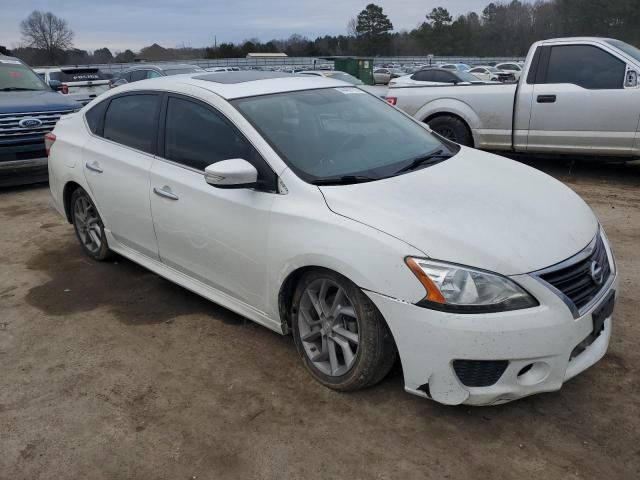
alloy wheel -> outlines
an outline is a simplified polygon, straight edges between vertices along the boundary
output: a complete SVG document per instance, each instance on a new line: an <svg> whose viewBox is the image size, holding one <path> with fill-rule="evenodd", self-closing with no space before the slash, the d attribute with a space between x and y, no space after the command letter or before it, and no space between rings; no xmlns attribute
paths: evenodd
<svg viewBox="0 0 640 480"><path fill-rule="evenodd" d="M79 196L74 205L74 223L80 239L87 250L94 254L100 251L102 244L102 226L97 212L93 204L84 196Z"/></svg>
<svg viewBox="0 0 640 480"><path fill-rule="evenodd" d="M306 355L310 361L319 371L328 376L336 377L344 375L353 367L357 357L360 338L358 318L353 305L343 288L330 279L317 279L307 286L301 298L297 318L299 335Z"/></svg>

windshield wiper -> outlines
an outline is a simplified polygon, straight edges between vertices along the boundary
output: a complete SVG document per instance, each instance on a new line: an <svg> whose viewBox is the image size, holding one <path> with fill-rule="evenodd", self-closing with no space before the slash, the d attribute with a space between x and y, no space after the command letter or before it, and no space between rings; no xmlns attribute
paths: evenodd
<svg viewBox="0 0 640 480"><path fill-rule="evenodd" d="M394 173L396 175L417 169L418 167L432 165L451 157L451 154L444 154L444 150L440 149L438 150L423 156L418 157L414 159L407 165Z"/></svg>
<svg viewBox="0 0 640 480"><path fill-rule="evenodd" d="M368 176L349 175L345 175L345 176L325 178L316 180L310 183L317 185L344 185L369 182L377 180L377 178L367 177Z"/></svg>
<svg viewBox="0 0 640 480"><path fill-rule="evenodd" d="M0 88L0 91L38 91L38 89L27 88L19 87L3 87L5 88Z"/></svg>

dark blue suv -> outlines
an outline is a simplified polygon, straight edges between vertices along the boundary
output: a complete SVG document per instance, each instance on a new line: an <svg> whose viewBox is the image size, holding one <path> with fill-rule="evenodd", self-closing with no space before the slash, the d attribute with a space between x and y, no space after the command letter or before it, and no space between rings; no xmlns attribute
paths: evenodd
<svg viewBox="0 0 640 480"><path fill-rule="evenodd" d="M43 181L47 179L48 172L44 138L45 133L51 131L61 116L76 111L81 108L80 104L63 96L44 83L30 68L18 59L0 54L0 186L15 185Z"/></svg>

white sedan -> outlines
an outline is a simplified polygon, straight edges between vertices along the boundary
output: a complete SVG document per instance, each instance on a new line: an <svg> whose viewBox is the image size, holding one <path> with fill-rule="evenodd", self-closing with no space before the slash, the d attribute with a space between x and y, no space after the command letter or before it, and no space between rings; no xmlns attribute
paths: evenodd
<svg viewBox="0 0 640 480"><path fill-rule="evenodd" d="M100 262L117 253L190 290L283 335L291 332L303 363L316 380L335 390L350 391L373 385L385 377L399 354L406 391L447 404L495 404L560 388L565 381L597 362L608 348L616 286L615 262L605 235L591 209L573 191L543 173L513 161L454 144L431 133L428 127L362 90L331 79L264 72L231 72L159 78L132 83L111 91L76 114L63 117L46 140L49 156L50 186L56 209L72 224L86 255Z"/></svg>
<svg viewBox="0 0 640 480"><path fill-rule="evenodd" d="M412 74L399 77L389 82L389 87L414 86L428 86L469 84L486 83L470 73L459 71L454 71L438 68L428 68L416 72Z"/></svg>

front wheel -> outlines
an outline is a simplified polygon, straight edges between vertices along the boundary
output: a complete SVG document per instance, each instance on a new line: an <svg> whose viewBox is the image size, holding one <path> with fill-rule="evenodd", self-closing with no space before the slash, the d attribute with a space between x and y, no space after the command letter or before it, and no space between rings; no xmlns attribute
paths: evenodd
<svg viewBox="0 0 640 480"><path fill-rule="evenodd" d="M78 188L73 192L70 203L71 209L71 217L77 237L87 255L96 260L101 261L108 259L111 253L108 246L103 222L92 200L84 189Z"/></svg>
<svg viewBox="0 0 640 480"><path fill-rule="evenodd" d="M292 326L295 343L305 365L315 379L327 387L341 391L353 391L374 385L383 379L392 367L396 357L396 348L391 333L382 316L367 296L355 285L345 278L331 271L321 269L306 273L298 284L292 303Z"/></svg>

